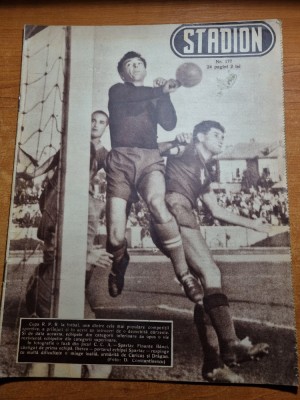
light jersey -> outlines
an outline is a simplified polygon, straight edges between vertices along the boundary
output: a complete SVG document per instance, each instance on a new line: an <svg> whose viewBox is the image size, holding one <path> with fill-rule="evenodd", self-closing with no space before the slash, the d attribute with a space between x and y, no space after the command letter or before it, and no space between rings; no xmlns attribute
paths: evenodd
<svg viewBox="0 0 300 400"><path fill-rule="evenodd" d="M184 195L191 203L194 208L196 208L197 200L198 197L203 194L209 192L210 189L211 179L209 172L202 157L197 152L194 145L190 143L185 149L181 156L173 157L172 156L168 157L166 168L166 186L167 192L175 192Z"/></svg>

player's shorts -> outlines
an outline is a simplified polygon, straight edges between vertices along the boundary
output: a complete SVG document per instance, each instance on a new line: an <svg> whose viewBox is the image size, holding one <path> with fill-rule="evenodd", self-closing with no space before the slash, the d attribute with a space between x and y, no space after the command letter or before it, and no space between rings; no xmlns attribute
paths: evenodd
<svg viewBox="0 0 300 400"><path fill-rule="evenodd" d="M160 154L158 149L148 149L124 147L119 147L111 150L107 157L107 198L116 197L121 198L127 201L136 196L139 189L139 185L147 174L155 171L159 171L164 174L165 170L165 166L164 161Z"/></svg>
<svg viewBox="0 0 300 400"><path fill-rule="evenodd" d="M187 227L193 229L198 229L198 225L194 214L192 205L188 198L181 194L176 192L167 192L165 197L168 208L171 213L175 218L179 226Z"/></svg>

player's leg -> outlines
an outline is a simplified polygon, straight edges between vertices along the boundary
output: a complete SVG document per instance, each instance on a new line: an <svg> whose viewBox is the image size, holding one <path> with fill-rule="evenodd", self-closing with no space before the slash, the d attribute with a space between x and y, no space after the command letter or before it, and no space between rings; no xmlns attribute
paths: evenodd
<svg viewBox="0 0 300 400"><path fill-rule="evenodd" d="M176 193L169 193L166 197L166 201L171 212L176 218L180 227L180 230L187 262L194 272L200 279L204 288L204 303L205 309L211 317L212 323L216 330L219 340L221 351L225 344L229 341L233 342L237 340L234 327L229 310L227 298L222 292L221 283L221 274L213 259L204 239L203 238L192 214L192 208L189 201L183 195ZM217 319L215 316L217 313Z"/></svg>
<svg viewBox="0 0 300 400"><path fill-rule="evenodd" d="M190 267L193 271L200 279L202 283L205 288L221 288L221 274L219 269L215 262L209 249L208 248L199 228L195 229L180 225L180 230L185 251L187 261ZM199 260L199 255L201 257Z"/></svg>
<svg viewBox="0 0 300 400"><path fill-rule="evenodd" d="M129 256L127 250L127 243L125 238L125 234L127 219L126 213L127 201L121 198L111 197L107 199L106 213L107 225L107 251L113 255L113 263L111 271L109 275L109 280L108 284L109 288L109 292L112 297L116 297L122 292L124 285L124 277L129 261Z"/></svg>
<svg viewBox="0 0 300 400"><path fill-rule="evenodd" d="M184 196L175 192L166 194L166 202L171 213L175 216L180 229L186 259L190 268L193 272L201 281L204 287L205 297L208 293L206 289L213 288L221 292L221 279L220 272L215 264L198 227L192 211L192 206L189 200ZM229 325L227 319L223 318L217 322L206 313L203 305L199 303L195 306L194 319L200 341L202 345L204 354L203 375L208 379L213 370L217 370L212 379L232 380L239 379L235 375L231 375L231 371L223 370L224 364L220 358L219 353L219 347L220 337L223 332L219 333L222 323L225 322L227 335L232 341L237 340L233 324ZM228 315L223 311L226 317ZM224 375L228 375L227 379Z"/></svg>
<svg viewBox="0 0 300 400"><path fill-rule="evenodd" d="M204 288L204 308L210 318L218 336L221 354L225 363L232 365L245 359L249 359L249 355L256 357L268 352L268 346L264 343L252 346L251 342L247 348L238 338L235 329L231 314L227 297L223 292L221 281L221 274L219 269L212 257L211 253L199 229L192 222L189 203L187 203L185 197L177 193L166 195L166 201L171 212L175 215L180 228L181 235L186 258L188 264L193 271L200 279Z"/></svg>
<svg viewBox="0 0 300 400"><path fill-rule="evenodd" d="M45 230L43 252L43 262L39 264L36 268L27 285L26 292L26 305L29 315L42 318L47 318L51 317L51 309L53 290L54 269L55 255L55 242L56 238L54 226L51 226Z"/></svg>
<svg viewBox="0 0 300 400"><path fill-rule="evenodd" d="M256 360L261 358L269 353L269 345L266 343L262 343L252 344L248 337L240 340L236 335L227 297L221 290L217 289L217 290L210 288L206 293L203 300L205 310L209 315L218 336L220 348L221 356L225 363L230 366L239 365L239 363L250 360Z"/></svg>
<svg viewBox="0 0 300 400"><path fill-rule="evenodd" d="M195 306L194 311L194 321L203 351L203 356L202 375L205 380L221 383L243 383L243 378L238 375L225 365L220 356L218 338L209 316L205 311L202 303L198 302ZM168 252L163 248L159 239L151 223L150 226L150 231L153 242L165 255L169 257Z"/></svg>
<svg viewBox="0 0 300 400"><path fill-rule="evenodd" d="M113 264L111 272L109 275L108 284L109 292L112 297L116 297L122 292L124 285L124 277L129 261L129 256L127 250L127 243L125 238L125 234L127 219L127 215L129 211L129 205L132 193L134 189L134 181L135 169L134 162L126 150L121 148L111 150L107 157L107 191L106 214L107 236L107 251L113 255Z"/></svg>
<svg viewBox="0 0 300 400"><path fill-rule="evenodd" d="M27 310L31 317L47 318L51 317L52 299L53 295L55 251L56 238L54 225L44 229L44 237L43 260L36 268L27 285L25 298ZM43 363L34 363L28 364L27 368L26 375L30 377L48 377L50 374L49 364Z"/></svg>
<svg viewBox="0 0 300 400"><path fill-rule="evenodd" d="M203 348L203 366L202 370L204 378L210 370L211 371L216 368L224 367L224 364L220 357L218 338L208 315L204 309L203 304L197 303L194 308L194 323L195 323L200 341Z"/></svg>
<svg viewBox="0 0 300 400"><path fill-rule="evenodd" d="M189 265L194 266L195 259L200 261L201 266L200 270L207 269L208 273L204 274L203 282L204 290L204 299L203 299L205 311L209 314L210 318L218 336L221 354L224 361L227 365L234 365L240 362L260 357L268 353L269 346L265 343L261 343L254 345L249 341L240 341L236 334L227 296L224 294L221 284L221 275L218 268L215 263L215 268L211 265L213 261L209 250L199 230L196 235L189 228L181 227L181 234ZM199 238L195 244L195 236ZM219 273L214 272L216 269Z"/></svg>
<svg viewBox="0 0 300 400"><path fill-rule="evenodd" d="M94 243L96 235L97 235L99 220L101 209L103 206L103 202L89 194L88 220L87 235L87 260L88 260L90 252L93 250ZM86 280L85 285L87 288L91 279L94 267L95 266L87 261L86 265Z"/></svg>
<svg viewBox="0 0 300 400"><path fill-rule="evenodd" d="M165 202L165 181L164 176L161 171L152 171L143 177L143 178L139 184L139 191L147 205L151 214L152 221L154 229L164 250L169 256L172 262L176 276L182 284L186 294L192 301L196 302L202 299L202 289L195 277L190 272L185 257L180 234L175 218L170 213Z"/></svg>
<svg viewBox="0 0 300 400"><path fill-rule="evenodd" d="M221 284L221 276L217 274L215 276L211 273L203 277L204 286L204 308L209 317L214 328L217 334L220 347L221 356L226 365L235 365L246 360L257 359L268 353L269 346L265 343L259 343L254 345L248 340L241 340L237 337L227 297L224 293ZM196 236L189 228L181 227L181 234L188 264L194 267L194 261L199 260L204 268L206 267L212 271L214 270L210 267L211 259L211 254L199 230ZM203 240L198 240L198 245L194 242L195 236ZM232 378L230 372L226 369L226 375L228 374ZM204 261L202 264L202 256ZM219 270L216 265L217 271Z"/></svg>
<svg viewBox="0 0 300 400"><path fill-rule="evenodd" d="M220 356L218 338L209 316L204 309L203 304L199 303L195 305L194 312L194 321L203 351L203 356L202 375L205 380L221 383L242 383L244 382L243 378L226 366Z"/></svg>
<svg viewBox="0 0 300 400"><path fill-rule="evenodd" d="M221 288L221 276L220 271L213 259L199 228L194 215L192 206L189 200L183 195L179 193L172 192L166 194L166 203L169 210L176 220L179 226L186 258L188 265L193 272L201 281L205 288Z"/></svg>
<svg viewBox="0 0 300 400"><path fill-rule="evenodd" d="M251 342L241 341L237 337L227 297L223 291L221 284L221 274L211 255L210 251L207 246L199 230L197 232L185 227L181 227L181 234L186 254L188 264L195 270L196 260L200 266L197 271L205 271L202 281L204 288L204 304L205 310L209 315L218 336L219 340L221 355L225 363L229 365L233 365L243 361L255 358L259 358L268 352L268 344L262 343L253 346Z"/></svg>

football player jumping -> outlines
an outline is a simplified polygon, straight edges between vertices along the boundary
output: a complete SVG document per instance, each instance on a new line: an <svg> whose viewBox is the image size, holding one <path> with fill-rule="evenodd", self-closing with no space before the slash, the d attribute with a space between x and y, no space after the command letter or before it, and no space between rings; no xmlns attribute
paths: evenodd
<svg viewBox="0 0 300 400"><path fill-rule="evenodd" d="M269 352L269 346L265 343L260 343L253 345L248 339L240 340L236 334L230 311L227 297L223 291L222 287L220 270L214 260L197 224L193 210L197 208L197 200L199 196L214 217L229 223L268 233L272 227L262 219L252 220L232 213L218 205L216 197L211 187L211 179L208 165L212 158L222 151L225 130L217 121L202 121L194 127L193 136L187 141L191 141L177 157L172 156L168 157L166 171L166 202L170 211L175 218L179 227L185 252L185 256L191 272L202 284L204 293L203 300L197 301L194 310L194 319L205 356L202 371L204 379L219 382L241 383L244 379L228 368L246 360L257 359ZM153 239L160 248L159 238L155 237L155 230L152 230Z"/></svg>
<svg viewBox="0 0 300 400"><path fill-rule="evenodd" d="M107 210L106 214L107 222L107 251L113 255L113 264L108 282L109 292L112 297L120 295L124 286L124 277L129 261L125 236L127 217L126 209L137 192L141 195L149 210L157 234L164 249L168 252L178 278L182 284L188 297L197 302L200 285L190 272L186 262L181 239L176 220L169 211L165 202L165 165L157 144L157 129L158 123L165 131L170 131L175 128L177 121L176 113L169 95L178 89L178 84L174 79L164 80L157 78L154 82L154 87L145 87L144 82L147 72L145 59L138 53L132 51L125 54L118 64L118 71L123 81L112 86L109 91L109 98L110 132L112 149L107 158Z"/></svg>

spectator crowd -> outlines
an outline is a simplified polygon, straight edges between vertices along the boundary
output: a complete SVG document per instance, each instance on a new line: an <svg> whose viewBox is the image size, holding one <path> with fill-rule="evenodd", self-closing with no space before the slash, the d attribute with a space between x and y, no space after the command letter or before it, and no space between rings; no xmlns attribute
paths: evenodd
<svg viewBox="0 0 300 400"><path fill-rule="evenodd" d="M289 225L289 220L288 205L287 192L284 190L271 191L270 189L263 189L259 188L258 190L252 188L248 194L242 191L238 193L231 193L221 192L217 193L217 197L219 205L234 213L251 219L264 218L269 223L276 226L281 225ZM219 221L213 219L209 213L204 209L200 200L199 199L198 216L200 225L217 225L224 224Z"/></svg>
<svg viewBox="0 0 300 400"><path fill-rule="evenodd" d="M222 190L217 190L217 198L219 205L236 214L253 219L264 217L268 223L275 225L289 225L289 219L287 193L285 189L272 189L272 187L258 184L255 189L253 186L248 190L235 193ZM43 188L46 184L46 180L39 185L29 185L22 179L17 183L14 201L13 223L21 227L37 227L39 223L41 216L38 205L38 200ZM150 218L149 211L142 199L132 205L128 218L128 227L132 227L137 226L142 227L142 236L147 236L149 233L149 224ZM198 203L198 208L195 212L195 216L200 226L201 225L211 226L224 225L221 221L214 219L199 198ZM98 186L99 185L98 195L105 203L106 193L106 182L103 172L99 178ZM106 225L105 210L105 206L100 216L100 225Z"/></svg>

